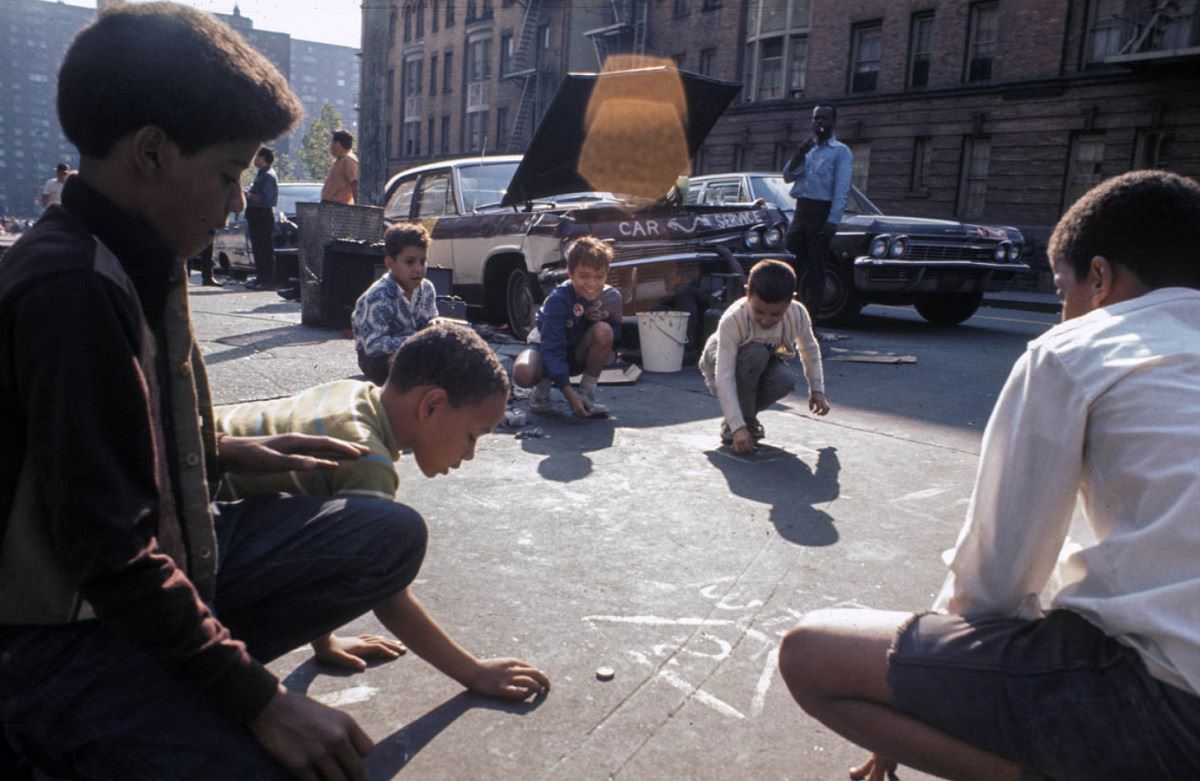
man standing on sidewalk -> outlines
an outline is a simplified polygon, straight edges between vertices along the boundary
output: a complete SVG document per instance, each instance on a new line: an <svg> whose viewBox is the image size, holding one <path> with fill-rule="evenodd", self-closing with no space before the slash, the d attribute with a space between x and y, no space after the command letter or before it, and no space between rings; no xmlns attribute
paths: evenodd
<svg viewBox="0 0 1200 781"><path fill-rule="evenodd" d="M359 159L352 153L353 137L347 130L337 130L332 135L330 150L335 159L326 178L321 195L322 201L343 204L355 204L359 177Z"/></svg>
<svg viewBox="0 0 1200 781"><path fill-rule="evenodd" d="M256 280L245 287L257 289L273 289L275 282L274 236L275 220L275 209L278 198L278 184L276 175L273 169L274 153L271 148L264 146L258 150L253 163L258 172L246 196L246 213L247 227L256 269Z"/></svg>
<svg viewBox="0 0 1200 781"><path fill-rule="evenodd" d="M787 234L787 248L793 254L800 298L815 321L818 315L825 285L825 264L830 244L843 214L850 188L853 155L850 149L835 138L836 108L831 105L817 105L812 114L812 135L799 145L793 156L786 162L782 172L785 182L792 184L790 194L797 200L797 208Z"/></svg>

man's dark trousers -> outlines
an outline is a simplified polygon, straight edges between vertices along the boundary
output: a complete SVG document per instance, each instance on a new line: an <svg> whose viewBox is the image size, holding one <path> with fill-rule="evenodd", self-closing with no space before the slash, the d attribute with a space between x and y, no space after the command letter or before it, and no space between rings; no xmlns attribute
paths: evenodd
<svg viewBox="0 0 1200 781"><path fill-rule="evenodd" d="M787 249L794 255L794 267L797 277L797 287L801 300L812 316L817 317L825 286L825 264L833 234L825 230L831 207L831 201L797 198L797 209L789 228L787 236Z"/></svg>
<svg viewBox="0 0 1200 781"><path fill-rule="evenodd" d="M275 219L273 209L262 206L248 206L246 210L247 226L256 270L258 285L269 286L275 284L275 260L273 248Z"/></svg>

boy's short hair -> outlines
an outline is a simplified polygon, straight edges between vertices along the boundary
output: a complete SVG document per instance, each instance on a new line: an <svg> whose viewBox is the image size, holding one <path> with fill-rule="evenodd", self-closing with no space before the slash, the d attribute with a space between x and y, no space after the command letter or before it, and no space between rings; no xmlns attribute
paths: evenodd
<svg viewBox="0 0 1200 781"><path fill-rule="evenodd" d="M396 224L387 229L384 235L385 251L386 255L393 258L399 255L402 250L407 247L415 247L425 250L429 248L431 241L430 232L421 224L404 222Z"/></svg>
<svg viewBox="0 0 1200 781"><path fill-rule="evenodd" d="M580 264L594 268L607 269L611 264L613 257L613 250L608 244L593 236L584 236L572 242L566 250L566 261L568 272L573 272Z"/></svg>
<svg viewBox="0 0 1200 781"><path fill-rule="evenodd" d="M332 133L332 140L337 142L348 151L353 149L353 135L344 129L340 129Z"/></svg>
<svg viewBox="0 0 1200 781"><path fill-rule="evenodd" d="M787 264L779 260L767 259L758 262L750 270L748 281L748 294L757 298L766 303L776 303L792 300L796 286L796 276L794 270Z"/></svg>
<svg viewBox="0 0 1200 781"><path fill-rule="evenodd" d="M430 325L406 339L395 354L386 384L403 393L415 387L426 385L444 389L453 407L476 404L496 394L509 395L509 382L506 372L486 342L473 329L439 321Z"/></svg>
<svg viewBox="0 0 1200 781"><path fill-rule="evenodd" d="M269 165L273 164L275 157L274 151L270 147L262 146L256 154L256 157L263 157Z"/></svg>
<svg viewBox="0 0 1200 781"><path fill-rule="evenodd" d="M1130 270L1150 289L1173 286L1200 288L1200 185L1194 180L1161 170L1142 170L1127 173L1101 182L1076 201L1060 219L1049 242L1048 254L1055 263L1065 262L1071 266L1077 279L1086 279L1093 256L1101 256Z"/></svg>
<svg viewBox="0 0 1200 781"><path fill-rule="evenodd" d="M106 158L118 140L146 126L159 126L186 156L219 144L279 137L291 129L302 115L302 106L279 71L236 32L210 15L175 3L155 2L140 4L117 4L101 11L94 22L75 36L59 72L57 108L64 133L85 157Z"/></svg>

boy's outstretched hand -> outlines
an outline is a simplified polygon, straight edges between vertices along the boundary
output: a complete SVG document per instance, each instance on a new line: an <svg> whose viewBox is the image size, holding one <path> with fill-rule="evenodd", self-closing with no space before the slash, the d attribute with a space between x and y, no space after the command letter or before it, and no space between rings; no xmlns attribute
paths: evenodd
<svg viewBox="0 0 1200 781"><path fill-rule="evenodd" d="M550 681L546 674L522 661L510 658L480 660L476 669L466 684L468 689L479 695L510 699L523 700L533 695L544 694L550 688Z"/></svg>
<svg viewBox="0 0 1200 781"><path fill-rule="evenodd" d="M406 653L407 649L403 644L396 640L377 635L360 635L353 637L342 637L331 633L312 642L315 659L320 662L361 672L366 669L368 659L392 660Z"/></svg>
<svg viewBox="0 0 1200 781"><path fill-rule="evenodd" d="M369 453L370 449L363 445L352 443L330 437L291 433L277 435L253 437L224 436L219 439L218 449L221 466L224 471L246 473L263 473L293 471L310 471L322 468L336 468L339 460L353 460Z"/></svg>
<svg viewBox="0 0 1200 781"><path fill-rule="evenodd" d="M860 765L849 770L849 777L854 781L888 781L895 778L895 772L899 763L891 759L877 754L872 754L869 758Z"/></svg>
<svg viewBox="0 0 1200 781"><path fill-rule="evenodd" d="M820 392L811 392L809 399L809 407L810 411L819 416L825 416L830 410L830 406L824 393Z"/></svg>

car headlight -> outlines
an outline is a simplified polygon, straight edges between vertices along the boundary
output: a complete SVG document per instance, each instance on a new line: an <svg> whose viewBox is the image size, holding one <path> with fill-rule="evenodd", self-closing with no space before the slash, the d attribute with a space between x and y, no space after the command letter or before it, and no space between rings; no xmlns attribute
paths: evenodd
<svg viewBox="0 0 1200 781"><path fill-rule="evenodd" d="M892 258L900 258L904 256L907 248L907 239L904 237L898 237L892 241L889 253Z"/></svg>
<svg viewBox="0 0 1200 781"><path fill-rule="evenodd" d="M1014 244L1009 247L1007 254L1007 259L1011 262L1016 262L1021 258L1022 252L1022 246Z"/></svg>
<svg viewBox="0 0 1200 781"><path fill-rule="evenodd" d="M881 258L887 255L890 242L890 237L885 235L879 235L871 242L869 253L871 257Z"/></svg>
<svg viewBox="0 0 1200 781"><path fill-rule="evenodd" d="M996 246L994 253L994 259L998 262L1005 262L1007 259L1009 250L1011 245L1005 241Z"/></svg>
<svg viewBox="0 0 1200 781"><path fill-rule="evenodd" d="M776 248L782 246L783 240L783 233L781 229L777 227L772 227L767 230L764 235L764 241L767 247Z"/></svg>
<svg viewBox="0 0 1200 781"><path fill-rule="evenodd" d="M755 229L750 229L745 232L743 236L743 240L746 247L750 249L757 249L763 244L763 236Z"/></svg>

